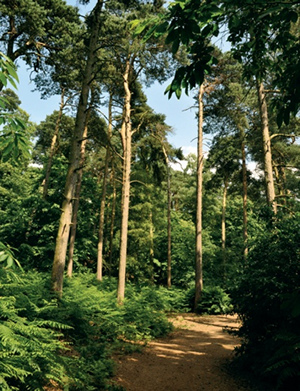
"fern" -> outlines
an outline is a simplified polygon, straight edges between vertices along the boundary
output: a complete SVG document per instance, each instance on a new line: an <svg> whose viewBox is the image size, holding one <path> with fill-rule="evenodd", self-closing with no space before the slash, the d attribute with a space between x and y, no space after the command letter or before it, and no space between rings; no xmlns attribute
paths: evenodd
<svg viewBox="0 0 300 391"><path fill-rule="evenodd" d="M179 296L184 297L183 293L174 293L168 295L167 290L145 287L128 286L128 296L123 306L118 306L116 298L116 280L104 279L103 283L97 282L94 275L88 273L76 275L71 279L66 279L63 298L58 301L51 295L49 288L49 276L40 273L32 272L21 276L19 281L8 280L0 286L0 354L0 380L3 390L42 390L44 386L53 381L71 391L82 391L104 389L112 389L106 382L115 370L111 355L114 350L126 352L134 348L133 341L148 339L165 334L171 330L171 326L161 309L172 310L170 302Z"/></svg>
<svg viewBox="0 0 300 391"><path fill-rule="evenodd" d="M64 345L58 340L62 334L55 329L62 328L61 324L54 321L42 320L30 320L24 315L27 311L32 314L34 306L29 305L28 308L18 305L17 294L22 284L17 287L15 282L11 284L8 283L0 286L0 379L1 389L6 390L15 390L24 389L41 390L49 378L53 379L60 382L65 372L63 362L60 358L57 353L66 349ZM3 295L8 292L13 289L17 297Z"/></svg>

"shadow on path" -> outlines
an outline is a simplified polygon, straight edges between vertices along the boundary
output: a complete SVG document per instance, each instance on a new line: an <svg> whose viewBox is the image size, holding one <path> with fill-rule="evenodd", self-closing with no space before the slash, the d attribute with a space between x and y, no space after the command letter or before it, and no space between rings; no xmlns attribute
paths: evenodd
<svg viewBox="0 0 300 391"><path fill-rule="evenodd" d="M118 384L123 386L127 391L250 391L240 384L224 370L224 365L232 356L234 348L238 344L238 340L222 330L226 326L235 328L239 326L235 318L230 316L207 316L203 317L185 314L171 319L177 329L167 337L150 342L148 347L141 352L118 358L118 371L115 380Z"/></svg>

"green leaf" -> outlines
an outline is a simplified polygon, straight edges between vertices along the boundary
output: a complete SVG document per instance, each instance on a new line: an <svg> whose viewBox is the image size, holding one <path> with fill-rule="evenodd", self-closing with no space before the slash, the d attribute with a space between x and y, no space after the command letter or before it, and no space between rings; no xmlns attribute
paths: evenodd
<svg viewBox="0 0 300 391"><path fill-rule="evenodd" d="M14 262L13 258L10 256L8 256L7 259L7 267L9 268L13 266Z"/></svg>
<svg viewBox="0 0 300 391"><path fill-rule="evenodd" d="M0 72L0 81L6 88L7 84L7 77L3 74L5 73Z"/></svg>
<svg viewBox="0 0 300 391"><path fill-rule="evenodd" d="M299 17L297 12L295 11L290 11L288 15L288 21L290 21L294 23L296 23L298 19L298 17Z"/></svg>
<svg viewBox="0 0 300 391"><path fill-rule="evenodd" d="M152 26L152 28L147 32L143 38L143 42L147 41L154 33L156 29L156 26Z"/></svg>
<svg viewBox="0 0 300 391"><path fill-rule="evenodd" d="M144 31L147 26L148 25L144 22L137 21L140 23L136 24L136 26L134 32L135 35L139 35L140 34ZM135 26L131 27L134 28L134 27Z"/></svg>
<svg viewBox="0 0 300 391"><path fill-rule="evenodd" d="M137 19L133 20L129 23L130 29L134 29L141 24L141 20L140 19Z"/></svg>
<svg viewBox="0 0 300 391"><path fill-rule="evenodd" d="M165 40L165 43L168 44L172 43L175 39L179 39L178 36L179 34L178 29L173 28L175 27L170 27L168 34Z"/></svg>
<svg viewBox="0 0 300 391"><path fill-rule="evenodd" d="M180 99L182 92L181 88L177 88L175 91L176 96L179 100Z"/></svg>
<svg viewBox="0 0 300 391"><path fill-rule="evenodd" d="M17 89L17 86L14 80L15 79L13 79L9 77L8 80L12 86L16 89Z"/></svg>
<svg viewBox="0 0 300 391"><path fill-rule="evenodd" d="M176 54L179 48L180 42L178 38L177 38L173 41L172 48L172 53L175 54Z"/></svg>
<svg viewBox="0 0 300 391"><path fill-rule="evenodd" d="M24 121L16 117L14 119L16 123L17 123L20 128L25 129L26 129L26 125Z"/></svg>
<svg viewBox="0 0 300 391"><path fill-rule="evenodd" d="M209 37L210 36L212 31L213 31L213 25L209 24L207 25L203 28L201 32L205 37Z"/></svg>
<svg viewBox="0 0 300 391"><path fill-rule="evenodd" d="M16 72L15 67L13 63L7 63L6 66L7 71L8 71L10 76L16 80L17 82L19 81L18 76ZM10 81L11 83L11 80Z"/></svg>
<svg viewBox="0 0 300 391"><path fill-rule="evenodd" d="M156 31L157 32L162 34L166 33L167 29L169 25L170 24L166 21L162 23L157 26Z"/></svg>
<svg viewBox="0 0 300 391"><path fill-rule="evenodd" d="M289 109L285 109L283 114L283 118L285 125L288 125L290 121L290 113Z"/></svg>
<svg viewBox="0 0 300 391"><path fill-rule="evenodd" d="M277 115L277 124L279 128L282 126L283 120L283 112L281 109Z"/></svg>
<svg viewBox="0 0 300 391"><path fill-rule="evenodd" d="M14 146L13 143L9 143L3 150L2 152L2 156L5 157L10 155L12 151Z"/></svg>
<svg viewBox="0 0 300 391"><path fill-rule="evenodd" d="M0 254L0 262L6 262L7 256L7 254L3 251L1 251Z"/></svg>
<svg viewBox="0 0 300 391"><path fill-rule="evenodd" d="M164 92L164 94L167 94L171 89L172 84L171 84L169 85L168 85Z"/></svg>

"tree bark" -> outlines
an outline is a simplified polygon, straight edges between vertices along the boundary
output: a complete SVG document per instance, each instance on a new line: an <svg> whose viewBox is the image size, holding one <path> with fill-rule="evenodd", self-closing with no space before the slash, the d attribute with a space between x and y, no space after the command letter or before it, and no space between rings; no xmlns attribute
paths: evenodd
<svg viewBox="0 0 300 391"><path fill-rule="evenodd" d="M228 184L228 180L227 177L224 181L224 185L222 203L222 211L221 232L222 252L223 268L223 278L225 282L226 280L226 214L227 194Z"/></svg>
<svg viewBox="0 0 300 391"><path fill-rule="evenodd" d="M172 281L172 240L171 217L172 202L171 189L171 177L169 160L168 155L165 148L163 144L162 145L163 151L165 158L167 169L167 244L168 242L167 249L167 287L171 289Z"/></svg>
<svg viewBox="0 0 300 391"><path fill-rule="evenodd" d="M150 276L151 284L154 284L154 242L153 223L153 216L152 211L151 209L149 216L149 220L150 224L149 229L150 247L149 251L150 265Z"/></svg>
<svg viewBox="0 0 300 391"><path fill-rule="evenodd" d="M123 82L125 94L124 105L124 116L121 129L121 134L123 146L123 169L122 192L122 199L121 204L122 212L121 225L120 248L119 273L117 299L119 304L123 303L125 296L126 265L127 252L128 232L129 209L130 195L130 182L132 137L131 124L131 93L129 85L130 62L127 58L125 71L123 77Z"/></svg>
<svg viewBox="0 0 300 391"><path fill-rule="evenodd" d="M109 249L109 255L108 259L109 269L109 274L111 277L112 265L112 258L113 246L114 228L116 209L116 188L115 173L114 166L112 166L112 179L113 185L112 202L111 221L110 226L110 230Z"/></svg>
<svg viewBox="0 0 300 391"><path fill-rule="evenodd" d="M72 277L73 269L73 258L74 252L75 242L77 227L77 219L79 207L80 194L83 174L83 170L85 158L85 152L87 139L88 129L88 124L91 110L89 109L87 113L85 127L83 135L83 139L81 144L80 159L79 167L77 177L77 181L75 191L73 210L72 222L70 230L69 248L67 272L67 277Z"/></svg>
<svg viewBox="0 0 300 391"><path fill-rule="evenodd" d="M242 163L242 171L243 193L243 231L244 253L244 261L246 261L248 253L248 231L247 227L248 223L247 208L247 172L246 159L245 138L245 133L243 129L241 129L240 132L241 141Z"/></svg>
<svg viewBox="0 0 300 391"><path fill-rule="evenodd" d="M104 175L103 179L102 194L100 205L99 226L98 238L97 257L97 271L96 276L97 280L102 281L103 273L103 248L104 234L103 236L104 231L105 209L106 198L107 186L107 181L109 165L110 157L110 150L108 145L106 150L105 163ZM108 139L111 140L112 126L112 95L111 93L109 103L109 107Z"/></svg>
<svg viewBox="0 0 300 391"><path fill-rule="evenodd" d="M46 199L48 194L49 180L52 166L53 158L55 153L55 149L59 132L60 125L64 107L65 107L64 96L64 87L62 90L61 97L61 101L58 116L56 121L55 130L52 139L47 164L45 177L43 183L43 198Z"/></svg>
<svg viewBox="0 0 300 391"><path fill-rule="evenodd" d="M274 213L277 213L277 206L275 200L275 189L274 184L272 164L271 141L269 131L269 125L267 105L266 101L266 97L264 91L263 83L258 81L257 82L257 89L259 105L261 121L262 137L263 142L264 164L264 170L266 186L266 190L267 200L268 204L273 208Z"/></svg>
<svg viewBox="0 0 300 391"><path fill-rule="evenodd" d="M196 191L197 195L196 204L196 226L195 245L196 249L195 262L195 288L194 307L194 311L195 311L200 301L203 288L203 278L202 265L203 261L202 240L202 200L203 192L202 188L203 184L203 163L204 159L203 152L203 102L204 88L203 84L199 87L198 100L199 109L198 114L198 131L197 154L197 187Z"/></svg>
<svg viewBox="0 0 300 391"><path fill-rule="evenodd" d="M74 133L70 151L69 164L64 192L64 198L61 210L61 214L57 236L52 272L52 289L58 296L62 296L63 286L63 279L65 266L65 262L71 222L72 216L72 204L77 178L77 172L79 167L80 153L86 119L86 111L88 104L88 99L90 88L90 84L93 77L93 70L96 59L96 54L98 43L98 39L101 21L100 16L103 4L102 0L98 0L92 12L93 23L91 23L92 29L90 37L86 64L77 111Z"/></svg>

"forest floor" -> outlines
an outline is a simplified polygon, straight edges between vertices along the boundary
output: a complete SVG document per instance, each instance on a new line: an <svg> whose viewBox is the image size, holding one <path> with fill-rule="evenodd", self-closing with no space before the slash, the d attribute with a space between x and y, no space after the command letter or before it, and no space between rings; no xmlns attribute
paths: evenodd
<svg viewBox="0 0 300 391"><path fill-rule="evenodd" d="M115 357L118 367L114 382L123 387L127 391L249 391L254 389L248 382L237 374L228 369L228 364L233 355L234 347L240 344L238 338L224 331L225 326L234 329L239 327L237 317L226 315L200 316L188 314L181 314L170 318L175 327L174 331L166 337L154 340L139 352L135 352L129 355L124 355Z"/></svg>

